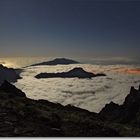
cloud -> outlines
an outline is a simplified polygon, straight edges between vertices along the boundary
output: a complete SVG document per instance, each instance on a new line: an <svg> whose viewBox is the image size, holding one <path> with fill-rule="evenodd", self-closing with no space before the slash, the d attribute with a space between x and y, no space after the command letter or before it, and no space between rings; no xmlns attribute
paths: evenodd
<svg viewBox="0 0 140 140"><path fill-rule="evenodd" d="M40 66L25 68L23 73L21 73L22 78L24 79L19 79L17 83L15 83L16 86L21 89L26 93L28 97L35 99L45 99L53 102L57 102L62 104L64 105L71 104L82 108L87 109L90 111L98 112L104 107L106 103L113 101L117 103L122 104L125 98L129 92L131 86L138 86L140 83L140 75L136 75L128 73L124 73L117 70L122 69L130 69L139 68L135 66L123 65L107 65L109 66L101 65L79 64L75 65L71 65L63 66L65 65L49 66ZM59 72L68 71L76 66L78 67L82 67L86 70L90 72L98 73L103 72L107 74L107 76L103 77L98 77L92 78L90 81L89 79L67 78L61 79L63 78L58 78L38 79L34 78L34 76L42 72Z"/></svg>
<svg viewBox="0 0 140 140"><path fill-rule="evenodd" d="M0 61L0 64L5 64L5 62L4 61Z"/></svg>

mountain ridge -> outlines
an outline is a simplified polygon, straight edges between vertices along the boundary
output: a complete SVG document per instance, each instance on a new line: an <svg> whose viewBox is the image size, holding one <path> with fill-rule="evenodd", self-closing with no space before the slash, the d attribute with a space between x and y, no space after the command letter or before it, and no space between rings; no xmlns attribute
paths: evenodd
<svg viewBox="0 0 140 140"><path fill-rule="evenodd" d="M0 65L0 83L1 85L3 81L6 80L10 82L15 82L18 80L16 79L21 79L20 74L21 70L19 69L8 68L4 66L1 64Z"/></svg>
<svg viewBox="0 0 140 140"><path fill-rule="evenodd" d="M83 68L79 67L76 67L72 69L67 72L55 73L41 73L35 76L35 78L39 79L42 78L76 78L74 77L81 78L90 78L100 76L107 76L105 74L101 73L96 74L89 72L85 71Z"/></svg>
<svg viewBox="0 0 140 140"><path fill-rule="evenodd" d="M48 61L35 64L30 65L30 66L34 66L47 65L67 65L72 64L76 64L80 63L76 61L71 59L65 58L55 58L55 59Z"/></svg>
<svg viewBox="0 0 140 140"><path fill-rule="evenodd" d="M136 110L133 111L133 107L139 102L140 94L140 89L136 90L133 86L130 91L122 106L116 104L112 102L104 107L100 113L96 113L70 105L63 106L63 105L57 103L53 103L46 100L34 100L27 97L22 91L18 89L13 85L6 81L5 80L0 89L0 136L3 137L35 137L117 137L140 136L140 105L138 105ZM126 117L131 116L126 122L124 118L124 114L117 116L113 110L117 110L120 109L126 112ZM118 120L114 119L118 117L120 118ZM13 96L7 96L7 94L11 95ZM111 117L114 116L115 118Z"/></svg>

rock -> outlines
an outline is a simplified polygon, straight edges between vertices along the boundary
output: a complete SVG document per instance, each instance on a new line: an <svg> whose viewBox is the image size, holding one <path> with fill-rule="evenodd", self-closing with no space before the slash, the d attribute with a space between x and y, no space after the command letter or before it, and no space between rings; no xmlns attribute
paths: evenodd
<svg viewBox="0 0 140 140"><path fill-rule="evenodd" d="M19 70L16 71L15 69L11 68L4 67L3 65L0 65L0 84L5 80L9 81L10 82L16 82L18 78L19 79L22 78L18 75L20 74Z"/></svg>
<svg viewBox="0 0 140 140"><path fill-rule="evenodd" d="M51 126L54 128L60 128L62 123L62 121L60 117L55 113L52 113L51 117L52 123L51 121Z"/></svg>
<svg viewBox="0 0 140 140"><path fill-rule="evenodd" d="M119 105L113 102L109 102L111 103L105 105L105 107L101 110L99 114L100 118L108 120L112 120L117 118L120 114L121 110Z"/></svg>
<svg viewBox="0 0 140 140"><path fill-rule="evenodd" d="M109 104L105 105L105 107L101 110L99 114L102 119L106 118L107 120L120 122L123 123L128 123L128 122L130 123L131 121L135 121L136 117L140 110L140 87L138 90L133 87L132 86L130 92L126 97L124 103L121 105L116 104L112 102Z"/></svg>
<svg viewBox="0 0 140 140"><path fill-rule="evenodd" d="M106 105L99 114L92 112L69 105L64 106L59 104L50 102L45 100L36 100L30 99L26 97L25 93L18 89L7 81L5 81L0 88L0 97L3 92L3 96L6 95L11 98L0 98L0 136L9 136L28 137L26 136L35 137L104 137L135 136L140 136L140 108L139 103L140 89L136 90L136 89L132 87L130 93L126 98L122 106L112 102ZM18 98L20 97L25 97L27 98Z"/></svg>
<svg viewBox="0 0 140 140"><path fill-rule="evenodd" d="M51 132L53 137L64 137L65 135L63 130L56 128L51 128Z"/></svg>
<svg viewBox="0 0 140 140"><path fill-rule="evenodd" d="M134 119L136 116L136 115L140 109L140 89L137 90L133 87L131 87L130 94L126 95L128 96L126 97L122 107L123 107L123 113L124 111L123 116L125 121L127 122Z"/></svg>
<svg viewBox="0 0 140 140"><path fill-rule="evenodd" d="M21 90L17 88L13 85L9 83L9 82L5 80L0 87L0 95L1 97L2 93L4 93L3 96L4 98L4 96L9 98L18 97L26 97L25 93L21 91Z"/></svg>
<svg viewBox="0 0 140 140"><path fill-rule="evenodd" d="M90 78L100 76L107 76L104 74L95 74L88 72L87 73L84 69L83 71L83 68L78 67L76 68L75 68L67 72L57 73L41 73L35 76L35 77L39 79L42 78L57 78L55 77L64 78L75 78L73 77L82 78Z"/></svg>
<svg viewBox="0 0 140 140"><path fill-rule="evenodd" d="M103 73L99 73L95 75L97 76L95 77L100 76L105 76L107 75Z"/></svg>

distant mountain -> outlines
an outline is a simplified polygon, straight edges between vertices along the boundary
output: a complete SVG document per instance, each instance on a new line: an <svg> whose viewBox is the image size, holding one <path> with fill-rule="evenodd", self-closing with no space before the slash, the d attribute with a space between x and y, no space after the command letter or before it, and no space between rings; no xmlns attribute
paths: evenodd
<svg viewBox="0 0 140 140"><path fill-rule="evenodd" d="M58 77L63 78L75 78L73 77L82 78L90 78L98 76L107 76L104 74L95 74L88 72L87 72L81 68L80 67L76 67L78 68L75 68L67 72L57 73L41 73L35 76L35 77L39 79L42 78L54 78Z"/></svg>
<svg viewBox="0 0 140 140"><path fill-rule="evenodd" d="M16 80L20 78L19 74L19 70L18 70L11 68L4 67L3 65L0 65L0 84L5 80L9 81L10 82L15 82L18 81Z"/></svg>
<svg viewBox="0 0 140 140"><path fill-rule="evenodd" d="M51 61L43 62L36 64L30 65L33 66L46 65L59 65L57 64L63 65L76 64L80 63L78 62L70 59L62 58L57 58Z"/></svg>

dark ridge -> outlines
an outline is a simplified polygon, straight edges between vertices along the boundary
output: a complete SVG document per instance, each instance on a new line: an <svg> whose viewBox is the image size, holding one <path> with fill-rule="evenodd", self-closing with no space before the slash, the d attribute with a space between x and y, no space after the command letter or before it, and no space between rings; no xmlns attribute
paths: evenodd
<svg viewBox="0 0 140 140"><path fill-rule="evenodd" d="M25 94L7 81L5 81L0 87L0 137L117 137L140 136L140 107L139 103L140 91L139 89L137 90L132 87L130 93L126 98L123 105L118 105L112 102L104 107L100 113L96 113L92 112L70 105L63 106L63 105L57 103L53 103L46 100L35 100L27 98Z"/></svg>
<svg viewBox="0 0 140 140"><path fill-rule="evenodd" d="M49 61L36 64L30 65L33 66L46 65L65 65L74 64L78 64L79 62L69 59L65 58L56 58L56 59Z"/></svg>
<svg viewBox="0 0 140 140"><path fill-rule="evenodd" d="M73 77L82 78L90 78L100 76L107 76L104 74L95 74L88 72L87 72L83 69L79 67L75 68L67 72L57 73L41 73L35 76L35 77L39 79L42 78L58 78L56 77L61 78L75 78Z"/></svg>
<svg viewBox="0 0 140 140"><path fill-rule="evenodd" d="M115 121L123 123L133 122L133 121L137 122L137 125L140 125L140 120L136 117L140 117L139 114L140 116L140 86L138 90L133 87L132 86L130 92L126 97L124 103L121 105L116 104L112 102L109 104L105 105L105 106L100 113L100 116L104 116L103 117L112 121Z"/></svg>
<svg viewBox="0 0 140 140"><path fill-rule="evenodd" d="M21 79L20 75L19 77L21 70L20 69L16 69L4 67L3 65L0 65L0 84L5 80L6 80L10 82L17 82L17 79Z"/></svg>
<svg viewBox="0 0 140 140"><path fill-rule="evenodd" d="M26 97L25 93L21 91L21 90L17 88L13 85L9 83L9 82L5 80L0 87L0 92L7 95L4 96L7 97L5 96L10 97Z"/></svg>

